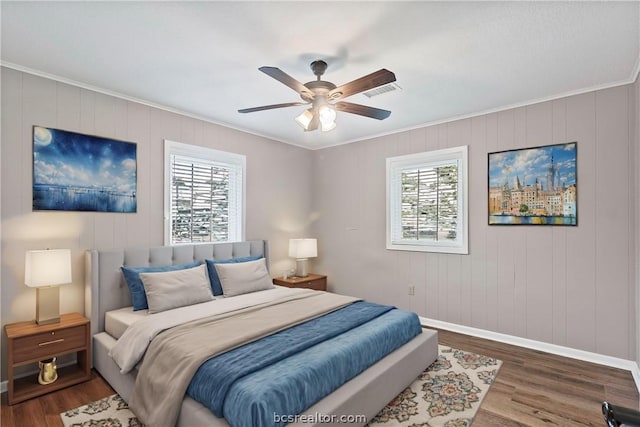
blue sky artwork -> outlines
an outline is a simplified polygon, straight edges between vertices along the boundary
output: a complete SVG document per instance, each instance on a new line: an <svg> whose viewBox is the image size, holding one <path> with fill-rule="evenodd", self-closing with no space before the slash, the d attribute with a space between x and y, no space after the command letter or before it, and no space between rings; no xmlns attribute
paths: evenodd
<svg viewBox="0 0 640 427"><path fill-rule="evenodd" d="M576 142L569 143L494 153L489 154L489 187L499 187L508 182L511 186L517 177L523 186L535 185L536 179L543 184L545 191L547 184L546 180L548 171L551 165L552 155L554 165L558 171L559 183L568 186L576 184Z"/></svg>
<svg viewBox="0 0 640 427"><path fill-rule="evenodd" d="M34 190L34 210L79 210L121 212L136 212L137 165L136 156L136 144L60 130L34 126L33 133L33 168Z"/></svg>

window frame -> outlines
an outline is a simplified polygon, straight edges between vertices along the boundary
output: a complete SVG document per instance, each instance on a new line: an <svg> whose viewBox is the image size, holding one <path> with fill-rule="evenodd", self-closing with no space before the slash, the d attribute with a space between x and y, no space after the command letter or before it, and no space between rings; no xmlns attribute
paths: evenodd
<svg viewBox="0 0 640 427"><path fill-rule="evenodd" d="M460 254L468 254L468 165L468 145L386 158L386 183L387 187L386 198L386 249L391 250ZM402 196L401 181L396 177L404 170L425 167L435 167L441 165L454 163L458 163L458 186L457 190L458 220L456 224L456 236L461 238L451 241L397 239L393 234L394 230L401 229Z"/></svg>
<svg viewBox="0 0 640 427"><path fill-rule="evenodd" d="M236 169L236 173L241 181L240 185L236 189L236 199L235 203L238 217L233 222L234 230L229 229L229 239L225 242L245 241L246 217L245 213L246 207L246 156L239 154L164 139L164 244L168 246L177 245L215 243L211 242L173 242L171 211L171 159L173 155L193 158L195 160L214 163Z"/></svg>

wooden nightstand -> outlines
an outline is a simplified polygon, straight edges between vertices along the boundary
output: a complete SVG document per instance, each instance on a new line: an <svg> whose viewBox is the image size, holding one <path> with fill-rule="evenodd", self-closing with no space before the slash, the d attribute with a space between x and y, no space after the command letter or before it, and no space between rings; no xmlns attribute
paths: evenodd
<svg viewBox="0 0 640 427"><path fill-rule="evenodd" d="M301 288L305 288L317 290L326 291L327 283L327 276L314 274L310 274L306 277L293 277L285 279L281 277L273 279L273 284L283 286L294 288L296 287Z"/></svg>
<svg viewBox="0 0 640 427"><path fill-rule="evenodd" d="M38 325L33 321L6 324L5 328L8 339L8 404L10 405L75 384L89 380L91 376L90 351L90 321L79 313L61 314L59 323L44 325ZM14 371L16 367L32 364L52 357L56 357L77 352L77 364L57 369L58 379L51 384L43 385L38 383L38 373L14 380Z"/></svg>

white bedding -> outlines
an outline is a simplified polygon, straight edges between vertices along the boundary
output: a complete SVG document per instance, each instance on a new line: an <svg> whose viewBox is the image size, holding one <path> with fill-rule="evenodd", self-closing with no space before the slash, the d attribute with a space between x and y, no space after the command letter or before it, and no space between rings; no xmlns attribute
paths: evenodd
<svg viewBox="0 0 640 427"><path fill-rule="evenodd" d="M276 286L272 289L245 294L227 298L217 298L212 301L169 310L158 313L135 316L131 316L116 314L116 318L120 317L121 321L126 317L126 321L132 321L110 351L109 355L118 365L122 374L128 373L139 363L152 339L159 333L166 329L191 321L214 315L226 313L268 302L290 295L302 294L316 291L299 288L289 288Z"/></svg>

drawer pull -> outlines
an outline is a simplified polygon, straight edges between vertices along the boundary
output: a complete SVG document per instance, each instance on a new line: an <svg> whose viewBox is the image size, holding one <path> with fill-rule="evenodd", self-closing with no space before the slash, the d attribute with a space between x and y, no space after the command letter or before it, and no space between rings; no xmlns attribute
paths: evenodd
<svg viewBox="0 0 640 427"><path fill-rule="evenodd" d="M40 343L37 345L41 346L44 346L52 344L59 343L64 341L64 339L58 339L56 340L49 341L47 342Z"/></svg>

